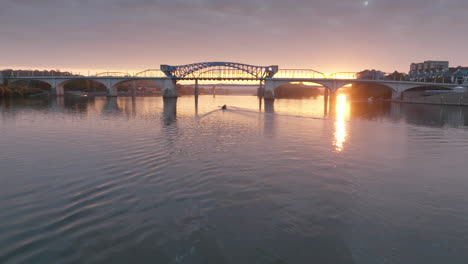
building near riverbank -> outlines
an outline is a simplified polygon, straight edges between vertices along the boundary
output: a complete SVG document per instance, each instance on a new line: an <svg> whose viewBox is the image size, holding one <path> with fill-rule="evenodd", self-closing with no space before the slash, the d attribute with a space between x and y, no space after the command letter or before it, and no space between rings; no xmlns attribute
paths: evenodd
<svg viewBox="0 0 468 264"><path fill-rule="evenodd" d="M460 66L456 67L449 67L449 61L425 61L421 63L413 63L410 65L409 78L410 81L432 82L445 83L453 83L464 84L468 83L468 67L464 67Z"/></svg>
<svg viewBox="0 0 468 264"><path fill-rule="evenodd" d="M449 61L425 61L421 63L412 63L410 66L410 74L413 73L422 72L441 71L445 71L449 69Z"/></svg>
<svg viewBox="0 0 468 264"><path fill-rule="evenodd" d="M373 69L371 70L365 70L357 73L356 78L359 79L378 80L384 79L385 75L385 73L381 71Z"/></svg>

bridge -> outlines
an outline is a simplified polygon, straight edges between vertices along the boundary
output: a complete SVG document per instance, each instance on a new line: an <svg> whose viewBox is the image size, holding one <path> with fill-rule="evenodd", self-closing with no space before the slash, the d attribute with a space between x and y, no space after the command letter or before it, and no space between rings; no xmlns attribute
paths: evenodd
<svg viewBox="0 0 468 264"><path fill-rule="evenodd" d="M389 80L378 80L356 79L356 73L337 73L327 76L321 72L310 69L279 69L278 65L260 66L229 62L203 62L184 65L161 65L159 69L149 69L133 75L120 72L106 72L90 76L73 75L69 76L20 76L14 73L10 76L3 76L1 81L11 83L22 81L40 81L49 84L53 93L59 96L64 95L64 86L74 80L89 80L97 82L106 87L108 96L117 96L117 87L124 83L141 80L150 81L161 86L163 97L177 97L176 82L187 80L195 81L195 91L198 92L198 81L259 81L260 87L264 87L264 99L275 99L275 89L283 84L299 82L315 83L324 87L327 95L336 93L339 88L352 84L368 83L382 85L392 90L392 98L399 98L404 91L420 87L432 87L436 86L441 88L450 89L460 86L459 84Z"/></svg>

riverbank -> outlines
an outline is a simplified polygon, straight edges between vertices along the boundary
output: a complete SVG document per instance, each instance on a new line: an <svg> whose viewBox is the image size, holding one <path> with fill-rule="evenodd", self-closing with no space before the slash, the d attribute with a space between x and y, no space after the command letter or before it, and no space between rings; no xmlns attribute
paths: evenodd
<svg viewBox="0 0 468 264"><path fill-rule="evenodd" d="M401 103L418 104L422 104L443 105L464 106L468 106L468 92L461 93L450 93L438 94L429 96L411 97L407 97L403 96L403 99L399 100L393 100L391 101Z"/></svg>

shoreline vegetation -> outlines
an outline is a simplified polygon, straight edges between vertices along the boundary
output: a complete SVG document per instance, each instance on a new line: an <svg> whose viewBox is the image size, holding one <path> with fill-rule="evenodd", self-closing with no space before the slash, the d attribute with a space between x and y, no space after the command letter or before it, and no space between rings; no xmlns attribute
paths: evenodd
<svg viewBox="0 0 468 264"><path fill-rule="evenodd" d="M12 87L8 85L0 85L0 98L17 97L28 97L42 95L47 95L50 94L46 91L39 88L25 87Z"/></svg>

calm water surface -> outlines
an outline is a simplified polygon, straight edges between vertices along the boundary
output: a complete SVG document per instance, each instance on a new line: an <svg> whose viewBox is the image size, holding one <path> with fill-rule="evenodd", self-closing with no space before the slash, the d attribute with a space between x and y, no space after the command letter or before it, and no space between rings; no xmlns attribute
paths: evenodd
<svg viewBox="0 0 468 264"><path fill-rule="evenodd" d="M162 98L70 98L0 101L0 263L298 263L468 263L468 108L349 102L341 95L325 116L322 99L278 100L268 105L251 96L201 96L196 108L193 96L163 102ZM228 111L217 110L223 103L228 105Z"/></svg>

